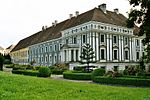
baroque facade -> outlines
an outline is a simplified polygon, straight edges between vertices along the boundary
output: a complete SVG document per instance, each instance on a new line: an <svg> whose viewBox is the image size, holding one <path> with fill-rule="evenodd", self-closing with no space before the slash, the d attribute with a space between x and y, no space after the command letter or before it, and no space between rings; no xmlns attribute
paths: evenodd
<svg viewBox="0 0 150 100"><path fill-rule="evenodd" d="M58 23L55 21L50 28L43 27L41 32L36 33L31 36L24 39L19 42L16 47L12 50L11 55L14 63L28 64L29 62L34 61L36 62L35 65L42 65L49 66L53 65L57 63L70 63L70 69L73 69L74 66L81 65L77 62L80 61L80 55L82 51L82 46L86 43L91 45L95 53L95 58L94 58L97 62L91 65L99 67L104 67L109 70L116 66L123 70L125 66L138 64L139 61L144 51L142 43L142 38L136 36L137 32L138 34L137 27L131 29L126 27L126 17L119 13L119 9L114 9L114 12L106 10L106 4L103 4L98 7L81 14L77 11L74 17L71 13L68 20Z"/></svg>

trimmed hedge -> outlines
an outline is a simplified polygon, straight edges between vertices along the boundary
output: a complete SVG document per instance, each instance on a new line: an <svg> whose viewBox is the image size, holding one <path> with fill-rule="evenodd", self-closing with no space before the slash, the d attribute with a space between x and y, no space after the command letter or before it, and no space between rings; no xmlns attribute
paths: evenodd
<svg viewBox="0 0 150 100"><path fill-rule="evenodd" d="M27 75L32 76L38 76L40 74L36 71L28 70L12 70L12 73L17 74Z"/></svg>
<svg viewBox="0 0 150 100"><path fill-rule="evenodd" d="M62 70L54 70L53 69L52 74L61 75L62 75L64 71Z"/></svg>
<svg viewBox="0 0 150 100"><path fill-rule="evenodd" d="M146 87L150 87L150 80L149 79L145 79L131 78L125 78L121 77L119 78L105 77L98 76L93 78L93 82L97 83L108 84L113 84L124 85L139 86Z"/></svg>
<svg viewBox="0 0 150 100"><path fill-rule="evenodd" d="M79 80L91 80L91 73L74 73L70 71L65 72L63 73L63 77L66 79Z"/></svg>
<svg viewBox="0 0 150 100"><path fill-rule="evenodd" d="M4 66L7 68L13 68L15 66L12 64L8 64Z"/></svg>

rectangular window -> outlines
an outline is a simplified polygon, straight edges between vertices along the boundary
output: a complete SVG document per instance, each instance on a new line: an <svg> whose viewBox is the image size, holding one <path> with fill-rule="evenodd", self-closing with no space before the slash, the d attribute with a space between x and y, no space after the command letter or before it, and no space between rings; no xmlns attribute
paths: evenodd
<svg viewBox="0 0 150 100"><path fill-rule="evenodd" d="M75 36L73 39L73 44L77 44L77 38Z"/></svg>
<svg viewBox="0 0 150 100"><path fill-rule="evenodd" d="M67 54L66 50L64 50L64 51L65 60L66 62Z"/></svg>
<svg viewBox="0 0 150 100"><path fill-rule="evenodd" d="M117 41L117 36L113 36L113 43L115 43L116 45Z"/></svg>
<svg viewBox="0 0 150 100"><path fill-rule="evenodd" d="M139 40L137 38L136 42L136 46L139 46Z"/></svg>
<svg viewBox="0 0 150 100"><path fill-rule="evenodd" d="M45 47L45 52L48 52L48 47Z"/></svg>
<svg viewBox="0 0 150 100"><path fill-rule="evenodd" d="M76 61L78 61L78 50L76 50Z"/></svg>
<svg viewBox="0 0 150 100"><path fill-rule="evenodd" d="M45 60L46 64L48 61L48 57L46 55Z"/></svg>
<svg viewBox="0 0 150 100"><path fill-rule="evenodd" d="M126 52L125 50L125 60L128 60L129 59L128 55L129 55L127 50Z"/></svg>
<svg viewBox="0 0 150 100"><path fill-rule="evenodd" d="M86 43L86 35L83 35L82 37L83 43Z"/></svg>
<svg viewBox="0 0 150 100"><path fill-rule="evenodd" d="M136 57L138 61L139 59L139 52L136 52Z"/></svg>
<svg viewBox="0 0 150 100"><path fill-rule="evenodd" d="M55 45L54 48L55 52L57 49L57 45Z"/></svg>
<svg viewBox="0 0 150 100"><path fill-rule="evenodd" d="M118 57L117 50L114 50L114 60L117 60L118 59L117 55Z"/></svg>
<svg viewBox="0 0 150 100"><path fill-rule="evenodd" d="M101 35L101 42L104 42L105 39L103 38L105 38L104 35Z"/></svg>
<svg viewBox="0 0 150 100"><path fill-rule="evenodd" d="M105 59L105 53L104 49L101 49L101 59Z"/></svg>
<svg viewBox="0 0 150 100"><path fill-rule="evenodd" d="M50 64L52 61L52 56L50 54L49 58Z"/></svg>
<svg viewBox="0 0 150 100"><path fill-rule="evenodd" d="M56 64L57 60L57 56L54 56L55 62Z"/></svg>
<svg viewBox="0 0 150 100"><path fill-rule="evenodd" d="M52 52L52 46L50 46L49 49L50 52Z"/></svg>
<svg viewBox="0 0 150 100"><path fill-rule="evenodd" d="M74 61L74 50L71 50L71 61Z"/></svg>
<svg viewBox="0 0 150 100"><path fill-rule="evenodd" d="M114 71L118 71L119 67L120 66L114 66L113 70L114 68Z"/></svg>
<svg viewBox="0 0 150 100"><path fill-rule="evenodd" d="M59 44L59 51L61 48L62 44Z"/></svg>
<svg viewBox="0 0 150 100"><path fill-rule="evenodd" d="M66 41L65 41L67 45L69 42L69 40L67 38Z"/></svg>
<svg viewBox="0 0 150 100"><path fill-rule="evenodd" d="M142 52L142 56L144 57L144 52Z"/></svg>
<svg viewBox="0 0 150 100"><path fill-rule="evenodd" d="M106 70L106 66L100 66L100 68L104 69L105 70Z"/></svg>
<svg viewBox="0 0 150 100"><path fill-rule="evenodd" d="M129 38L125 37L125 45L128 45L128 39Z"/></svg>

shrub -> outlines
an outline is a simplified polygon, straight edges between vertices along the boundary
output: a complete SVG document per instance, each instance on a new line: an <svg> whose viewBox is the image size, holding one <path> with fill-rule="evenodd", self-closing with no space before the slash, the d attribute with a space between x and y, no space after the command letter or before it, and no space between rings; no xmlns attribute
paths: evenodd
<svg viewBox="0 0 150 100"><path fill-rule="evenodd" d="M84 71L85 68L83 67L77 66L76 68L75 66L73 70L78 71Z"/></svg>
<svg viewBox="0 0 150 100"><path fill-rule="evenodd" d="M92 78L96 76L103 76L105 73L105 69L99 68L97 69L95 69L92 73Z"/></svg>
<svg viewBox="0 0 150 100"><path fill-rule="evenodd" d="M125 85L140 86L146 87L150 87L150 83L149 85L150 81L149 79L145 79L131 78L124 78L122 77L118 78L106 77L102 77L98 76L93 78L93 82L104 84L112 84Z"/></svg>
<svg viewBox="0 0 150 100"><path fill-rule="evenodd" d="M14 64L13 66L13 70L26 70L29 65L24 65Z"/></svg>
<svg viewBox="0 0 150 100"><path fill-rule="evenodd" d="M49 77L51 74L51 72L49 68L47 67L41 67L39 70L39 76L42 77Z"/></svg>
<svg viewBox="0 0 150 100"><path fill-rule="evenodd" d="M53 69L52 74L61 75L62 75L64 71L62 70L54 70Z"/></svg>
<svg viewBox="0 0 150 100"><path fill-rule="evenodd" d="M12 70L12 73L16 74L20 74L32 76L38 76L39 73L37 71L27 70Z"/></svg>
<svg viewBox="0 0 150 100"><path fill-rule="evenodd" d="M15 66L12 64L8 64L4 66L7 68L13 68Z"/></svg>
<svg viewBox="0 0 150 100"><path fill-rule="evenodd" d="M63 74L63 72L69 69L68 65L66 64L55 64L55 65L50 67L50 69L52 72L52 74L57 74L58 75Z"/></svg>
<svg viewBox="0 0 150 100"><path fill-rule="evenodd" d="M91 73L74 73L70 71L65 72L63 73L63 77L66 79L79 80L91 80Z"/></svg>

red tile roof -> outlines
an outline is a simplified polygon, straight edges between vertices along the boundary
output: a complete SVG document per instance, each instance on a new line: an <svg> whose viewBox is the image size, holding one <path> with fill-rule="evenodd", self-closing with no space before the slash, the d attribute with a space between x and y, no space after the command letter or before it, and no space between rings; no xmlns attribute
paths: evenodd
<svg viewBox="0 0 150 100"><path fill-rule="evenodd" d="M77 16L78 17L73 17L57 24L55 25L57 26L52 26L43 31L40 31L24 39L23 39L20 41L19 42L12 51L12 52L20 49L25 48L34 44L35 44L46 41L53 39L55 39L61 37L61 31L65 29L73 27L77 25L78 25L91 21L96 21L104 23L114 24L115 25L122 26L126 27L126 22L127 18L121 14L118 14L114 12L108 11L106 12L108 13L104 13L101 9L97 8L95 8L93 9L88 11Z"/></svg>

